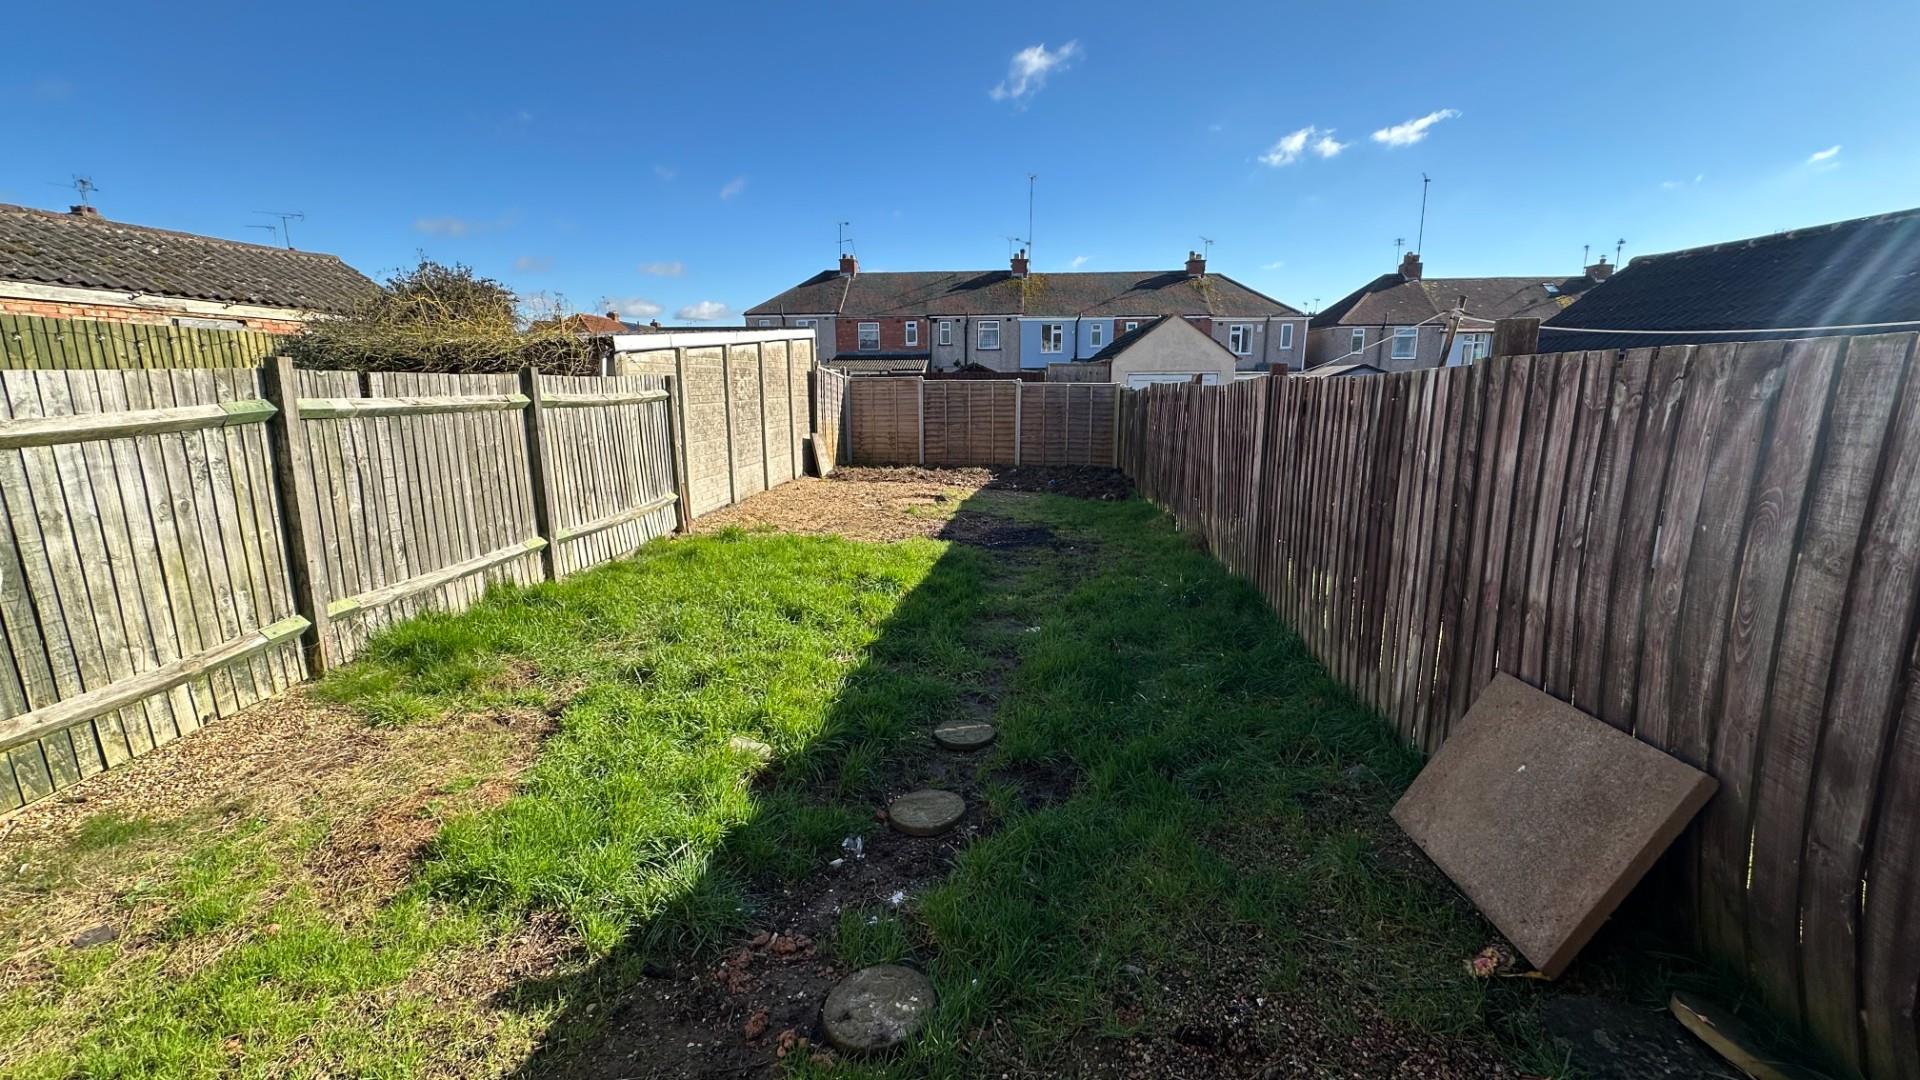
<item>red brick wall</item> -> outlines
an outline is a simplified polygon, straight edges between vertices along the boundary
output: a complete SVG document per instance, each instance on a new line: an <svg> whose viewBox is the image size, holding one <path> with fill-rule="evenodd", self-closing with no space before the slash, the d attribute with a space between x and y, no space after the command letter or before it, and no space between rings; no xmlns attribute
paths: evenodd
<svg viewBox="0 0 1920 1080"><path fill-rule="evenodd" d="M32 315L53 318L90 319L115 322L167 325L176 317L201 317L227 319L242 324L247 329L273 333L293 333L301 330L305 323L295 320L250 317L236 318L225 316L197 316L187 312L170 312L137 307L10 298L0 298L0 314Z"/></svg>
<svg viewBox="0 0 1920 1080"><path fill-rule="evenodd" d="M861 322L879 323L880 341L878 352L887 353L914 352L929 352L932 326L928 319L885 318L865 319L841 317L836 322L836 348L839 355L858 355L858 327ZM910 346L905 343L905 324L910 321L918 322L919 343Z"/></svg>

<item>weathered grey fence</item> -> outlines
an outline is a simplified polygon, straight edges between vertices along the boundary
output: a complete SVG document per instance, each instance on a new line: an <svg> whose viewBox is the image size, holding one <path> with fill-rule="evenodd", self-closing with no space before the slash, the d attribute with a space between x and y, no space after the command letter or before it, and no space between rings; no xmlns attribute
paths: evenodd
<svg viewBox="0 0 1920 1080"><path fill-rule="evenodd" d="M8 653L0 663L0 810L20 806L186 734L357 655L372 632L426 608L458 610L475 602L492 582L554 579L625 554L682 522L669 379L655 376L592 378L301 371L279 358L265 370L0 372L5 414L0 423L0 624Z"/></svg>
<svg viewBox="0 0 1920 1080"><path fill-rule="evenodd" d="M807 330L771 331L734 330L616 336L615 370L622 375L649 374L673 376L690 514L701 515L805 474L805 444L813 429L809 391L815 366L813 335Z"/></svg>
<svg viewBox="0 0 1920 1080"><path fill-rule="evenodd" d="M1749 974L1779 1014L1803 1025L1843 1061L1876 1077L1920 1077L1915 1005L1920 982L1920 384L1914 334L1496 358L1467 367L1338 380L1278 378L1219 387L1165 386L1125 395L1122 463L1148 497L1167 505L1231 568L1251 579L1328 667L1421 748L1436 749L1497 669L1509 672L1714 775L1721 788L1674 856L1703 949Z"/></svg>
<svg viewBox="0 0 1920 1080"><path fill-rule="evenodd" d="M928 380L917 378L876 377L852 379L848 389L846 422L851 432L851 462L862 465L985 466L989 465L1106 466L1116 465L1119 388L1110 384L1037 383L1008 380Z"/></svg>

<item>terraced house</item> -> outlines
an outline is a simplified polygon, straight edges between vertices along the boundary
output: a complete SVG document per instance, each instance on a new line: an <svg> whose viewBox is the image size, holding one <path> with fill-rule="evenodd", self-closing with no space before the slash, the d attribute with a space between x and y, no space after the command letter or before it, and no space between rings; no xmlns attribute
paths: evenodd
<svg viewBox="0 0 1920 1080"><path fill-rule="evenodd" d="M1013 256L1006 271L860 272L856 258L843 255L838 269L825 271L745 312L748 327L813 327L822 359L835 368L860 375L969 370L1001 372L1039 371L1051 363L1093 357L1121 336L1163 316L1185 318L1229 349L1240 371L1266 371L1276 364L1298 369L1305 360L1307 316L1226 276L1208 273L1204 257L1191 252L1182 270L1032 273L1025 251Z"/></svg>

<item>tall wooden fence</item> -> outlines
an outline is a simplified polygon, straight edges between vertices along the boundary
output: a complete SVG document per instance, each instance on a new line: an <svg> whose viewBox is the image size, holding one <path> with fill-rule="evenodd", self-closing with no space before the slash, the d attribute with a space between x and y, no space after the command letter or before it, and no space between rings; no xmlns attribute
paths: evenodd
<svg viewBox="0 0 1920 1080"><path fill-rule="evenodd" d="M493 582L554 579L625 554L682 522L669 379L656 376L601 378L296 371L284 358L264 370L0 371L0 625L7 653L0 661L0 810L20 806L179 737L355 656L375 630L426 608L464 609Z"/></svg>
<svg viewBox="0 0 1920 1080"><path fill-rule="evenodd" d="M1229 566L1253 581L1324 663L1422 749L1437 748L1496 669L1509 672L1713 774L1722 786L1677 854L1700 944L1749 975L1780 1014L1801 1024L1846 1063L1877 1077L1920 1077L1915 1008L1920 978L1920 575L1920 390L1913 334L1500 358L1466 367L1343 380L1271 379L1219 387L1165 386L1125 395L1122 466Z"/></svg>
<svg viewBox="0 0 1920 1080"><path fill-rule="evenodd" d="M1110 466L1116 464L1119 388L1110 384L1033 383L1009 380L925 380L918 378L853 378L848 389L846 421L851 431L851 461L863 465L985 466L989 465Z"/></svg>
<svg viewBox="0 0 1920 1080"><path fill-rule="evenodd" d="M819 367L814 373L813 408L813 430L822 437L831 461L822 464L821 472L824 476L825 465L851 463L850 430L845 422L850 376Z"/></svg>
<svg viewBox="0 0 1920 1080"><path fill-rule="evenodd" d="M149 368L254 368L273 353L283 338L263 331L0 314L0 368L144 369Z"/></svg>

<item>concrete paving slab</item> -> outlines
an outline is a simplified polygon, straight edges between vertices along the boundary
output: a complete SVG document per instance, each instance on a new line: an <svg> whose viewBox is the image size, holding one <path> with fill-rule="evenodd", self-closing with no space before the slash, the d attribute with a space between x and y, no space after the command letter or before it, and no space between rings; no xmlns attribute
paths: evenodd
<svg viewBox="0 0 1920 1080"><path fill-rule="evenodd" d="M855 971L832 989L822 1009L821 1024L830 1043L844 1051L860 1053L882 1052L899 1046L916 1032L935 1003L934 987L922 973L900 965L878 965Z"/></svg>
<svg viewBox="0 0 1920 1080"><path fill-rule="evenodd" d="M1537 970L1556 978L1718 788L1712 777L1507 675L1498 674L1395 807L1391 816Z"/></svg>

